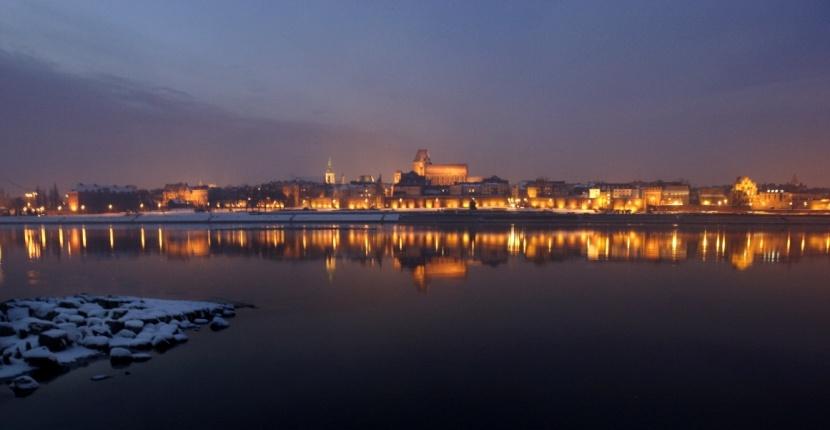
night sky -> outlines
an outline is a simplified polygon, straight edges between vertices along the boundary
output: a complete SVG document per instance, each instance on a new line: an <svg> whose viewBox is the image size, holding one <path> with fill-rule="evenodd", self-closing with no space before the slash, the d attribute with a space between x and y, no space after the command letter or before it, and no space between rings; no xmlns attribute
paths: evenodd
<svg viewBox="0 0 830 430"><path fill-rule="evenodd" d="M320 176L330 155L339 175L381 174L388 180L394 170L408 168L417 148L429 148L434 162L468 162L473 175L499 175L513 181L541 176L568 181L686 179L698 185L729 183L743 173L761 181L787 182L795 172L807 185L830 186L830 2L739 0L661 1L328 1L6 1L0 2L0 187L12 192L56 182L63 188L78 182L130 184L151 187L179 181L230 184Z"/></svg>

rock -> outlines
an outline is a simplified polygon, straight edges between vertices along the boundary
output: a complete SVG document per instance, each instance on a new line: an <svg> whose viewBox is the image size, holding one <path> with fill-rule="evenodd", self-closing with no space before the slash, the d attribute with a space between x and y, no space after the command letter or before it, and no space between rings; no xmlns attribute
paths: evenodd
<svg viewBox="0 0 830 430"><path fill-rule="evenodd" d="M7 316L11 322L21 320L30 316L30 309L23 307L13 307L8 309Z"/></svg>
<svg viewBox="0 0 830 430"><path fill-rule="evenodd" d="M38 337L38 341L41 346L47 347L50 351L55 352L65 350L69 344L69 340L67 332L65 330L57 329L51 329L41 333Z"/></svg>
<svg viewBox="0 0 830 430"><path fill-rule="evenodd" d="M177 344L173 335L165 334L156 334L152 339L151 343L153 347L161 351L164 351L171 348Z"/></svg>
<svg viewBox="0 0 830 430"><path fill-rule="evenodd" d="M60 315L76 315L79 313L79 309L73 308L55 307L57 308L52 309L52 312L53 311Z"/></svg>
<svg viewBox="0 0 830 430"><path fill-rule="evenodd" d="M82 337L81 331L76 324L72 323L63 323L58 325L59 329L66 331L68 339L70 343L75 343L79 341Z"/></svg>
<svg viewBox="0 0 830 430"><path fill-rule="evenodd" d="M104 380L108 379L112 377L111 375L103 374L99 374L91 377L90 380L95 382Z"/></svg>
<svg viewBox="0 0 830 430"><path fill-rule="evenodd" d="M234 310L228 309L224 309L222 313L222 316L226 318L231 318L236 316L236 314Z"/></svg>
<svg viewBox="0 0 830 430"><path fill-rule="evenodd" d="M132 360L132 353L126 348L117 347L111 349L110 354L110 360L112 364L129 364Z"/></svg>
<svg viewBox="0 0 830 430"><path fill-rule="evenodd" d="M42 346L22 353L22 357L26 362L32 366L41 368L52 369L61 367L56 356L47 348Z"/></svg>
<svg viewBox="0 0 830 430"><path fill-rule="evenodd" d="M104 336L96 335L84 337L80 342L83 346L94 349L99 350L106 351L108 348L110 339Z"/></svg>
<svg viewBox="0 0 830 430"><path fill-rule="evenodd" d="M144 326L144 322L140 320L129 320L124 323L125 330L126 329L130 330L135 333L139 333L142 329Z"/></svg>
<svg viewBox="0 0 830 430"><path fill-rule="evenodd" d="M207 319L201 318L197 318L192 321L196 324L203 325L210 323L209 322Z"/></svg>
<svg viewBox="0 0 830 430"><path fill-rule="evenodd" d="M13 325L11 324L6 322L2 322L1 324L0 322L0 337L8 336L12 336L16 335L16 331Z"/></svg>
<svg viewBox="0 0 830 430"><path fill-rule="evenodd" d="M224 318L217 316L213 318L214 319L210 322L210 326L211 330L216 331L222 330L228 328L230 325Z"/></svg>
<svg viewBox="0 0 830 430"><path fill-rule="evenodd" d="M132 355L132 357L133 361L138 362L144 362L149 361L152 357L152 355L148 353L136 353Z"/></svg>
<svg viewBox="0 0 830 430"><path fill-rule="evenodd" d="M124 322L115 320L105 320L105 324L109 327L111 333L116 333L123 329L124 327Z"/></svg>
<svg viewBox="0 0 830 430"><path fill-rule="evenodd" d="M31 319L28 323L28 329L29 333L37 335L43 332L51 329L56 328L56 324L55 324L50 321L43 320L37 319Z"/></svg>
<svg viewBox="0 0 830 430"><path fill-rule="evenodd" d="M190 339L189 338L186 334L182 333L178 333L173 335L174 336L174 340L178 343L183 343L188 341Z"/></svg>
<svg viewBox="0 0 830 430"><path fill-rule="evenodd" d="M133 331L129 330L125 328L121 330L114 335L117 337L121 337L128 338L132 339L136 337L136 333Z"/></svg>
<svg viewBox="0 0 830 430"><path fill-rule="evenodd" d="M79 308L79 314L83 316L90 317L94 317L99 318L105 316L105 310L99 305L92 303L86 303Z"/></svg>
<svg viewBox="0 0 830 430"><path fill-rule="evenodd" d="M23 375L25 376L20 376L14 379L10 385L10 387L14 393L18 397L24 397L30 394L39 388L39 384L32 377Z"/></svg>

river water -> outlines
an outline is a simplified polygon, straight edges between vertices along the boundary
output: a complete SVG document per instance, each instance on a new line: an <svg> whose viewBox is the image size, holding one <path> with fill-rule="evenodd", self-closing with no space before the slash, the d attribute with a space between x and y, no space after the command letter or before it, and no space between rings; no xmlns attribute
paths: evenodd
<svg viewBox="0 0 830 430"><path fill-rule="evenodd" d="M136 227L0 227L0 301L18 297L69 295L81 292L186 299L217 299L254 304L256 309L242 309L226 331L193 333L190 342L124 371L102 359L46 382L31 397L14 398L10 390L0 388L0 417L4 428L309 428L329 427L460 428L621 427L698 427L789 426L822 423L830 391L830 229L736 227L699 229L618 227L550 229L520 226L435 228L398 226L228 227L156 226ZM91 375L109 372L111 379L92 383Z"/></svg>

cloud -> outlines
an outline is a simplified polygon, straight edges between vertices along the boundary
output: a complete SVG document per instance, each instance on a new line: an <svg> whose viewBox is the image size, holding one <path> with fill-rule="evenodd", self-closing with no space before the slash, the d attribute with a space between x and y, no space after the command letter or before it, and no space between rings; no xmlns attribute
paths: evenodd
<svg viewBox="0 0 830 430"><path fill-rule="evenodd" d="M0 161L4 175L28 186L55 181L65 186L78 182L115 182L157 187L167 181L256 182L321 170L328 155L333 153L354 159L359 151L342 151L342 145L371 151L384 141L377 136L346 127L312 122L288 121L243 116L197 101L190 94L174 89L148 85L112 75L84 76L63 72L55 65L27 55L0 50L0 94L4 95L0 109L0 150L5 155Z"/></svg>

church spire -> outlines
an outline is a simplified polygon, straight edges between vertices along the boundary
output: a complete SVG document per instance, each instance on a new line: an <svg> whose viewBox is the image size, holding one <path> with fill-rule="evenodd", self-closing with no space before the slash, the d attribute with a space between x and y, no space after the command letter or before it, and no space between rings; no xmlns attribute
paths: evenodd
<svg viewBox="0 0 830 430"><path fill-rule="evenodd" d="M332 161L331 157L329 157L326 170L325 169L324 178L324 183L327 184L331 185L336 183L336 176L332 166Z"/></svg>

